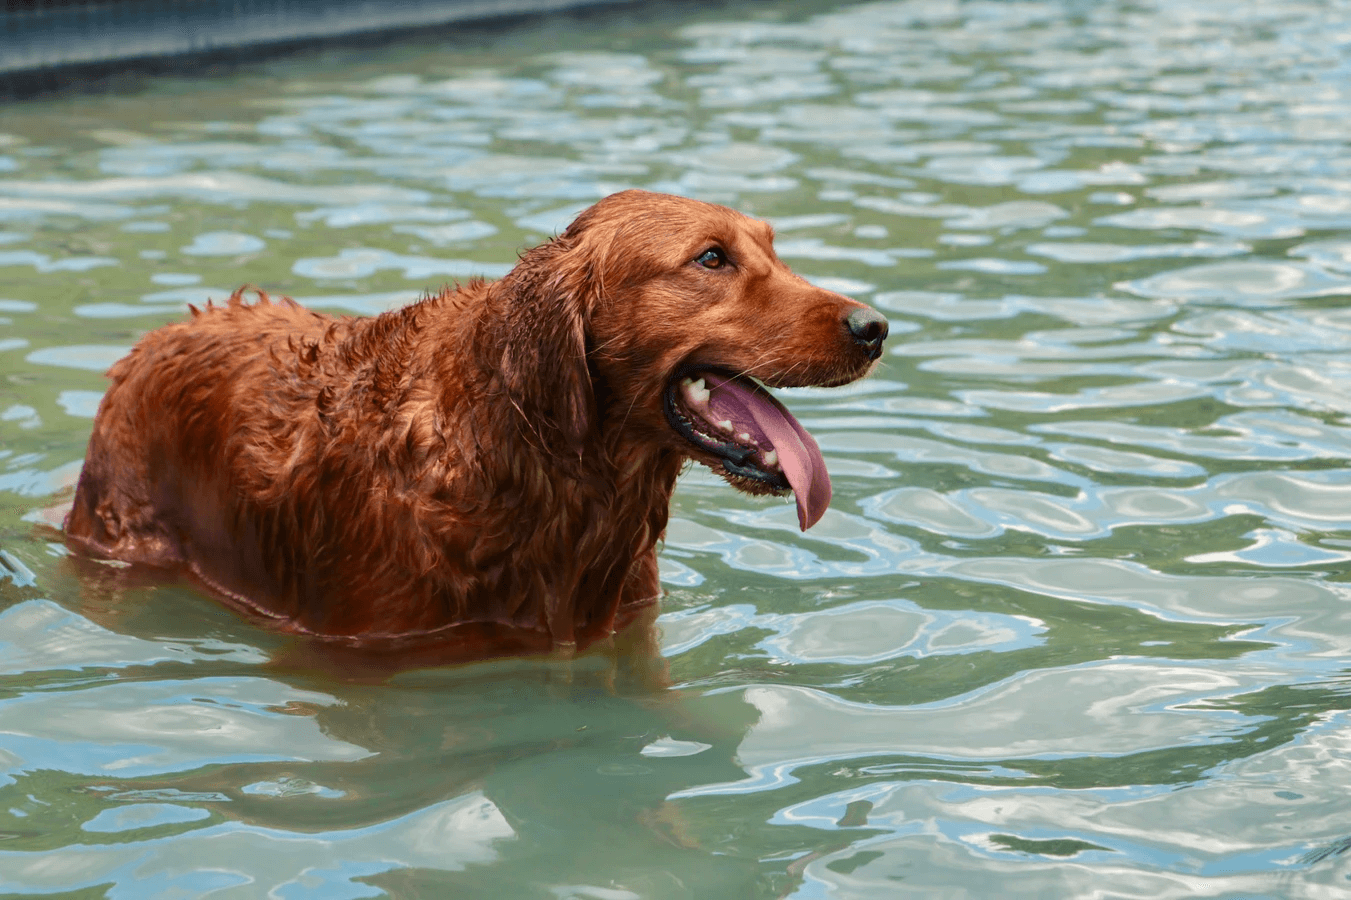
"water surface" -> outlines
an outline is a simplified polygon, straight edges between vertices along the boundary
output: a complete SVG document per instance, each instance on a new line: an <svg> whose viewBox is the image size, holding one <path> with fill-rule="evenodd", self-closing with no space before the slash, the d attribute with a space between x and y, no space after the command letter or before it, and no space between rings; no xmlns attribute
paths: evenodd
<svg viewBox="0 0 1351 900"><path fill-rule="evenodd" d="M1351 589L1351 362L1351 6L1344 2L803 2L668 7L458 32L6 105L0 127L0 894L99 897L869 898L899 896L1328 897L1348 888L1351 778ZM890 350L875 378L849 389L783 392L824 448L837 489L832 511L804 536L789 501L744 498L700 468L682 478L662 559L666 590L659 655L558 662L511 661L405 673L388 681L343 677L180 585L124 585L98 564L77 564L44 523L70 497L108 367L143 333L247 281L332 312L374 313L471 274L495 277L596 198L627 186L670 191L734 206L774 222L781 256L812 281L872 302L892 318Z"/></svg>

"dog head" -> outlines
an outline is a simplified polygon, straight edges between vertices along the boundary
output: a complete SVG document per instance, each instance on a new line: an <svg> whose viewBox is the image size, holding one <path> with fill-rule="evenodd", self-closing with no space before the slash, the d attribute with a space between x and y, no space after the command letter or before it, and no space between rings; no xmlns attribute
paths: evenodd
<svg viewBox="0 0 1351 900"><path fill-rule="evenodd" d="M512 354L514 371L534 370L532 389L546 385L557 397L551 414L574 442L596 427L621 428L647 442L667 445L713 469L739 489L753 493L795 492L803 529L817 521L830 500L830 482L816 442L767 388L841 385L866 375L878 361L887 332L887 319L869 306L809 284L775 256L771 226L725 207L641 190L612 195L581 213L559 238L527 253L506 280L520 301L516 328L524 336ZM525 367L522 354L530 354L534 365Z"/></svg>

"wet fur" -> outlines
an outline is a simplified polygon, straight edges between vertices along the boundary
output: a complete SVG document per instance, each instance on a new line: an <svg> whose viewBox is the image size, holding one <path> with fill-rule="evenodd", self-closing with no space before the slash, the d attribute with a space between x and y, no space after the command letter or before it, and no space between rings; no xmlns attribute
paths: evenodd
<svg viewBox="0 0 1351 900"><path fill-rule="evenodd" d="M662 411L664 392L676 371L693 364L749 373L771 386L844 383L871 367L840 322L858 303L800 280L773 255L769 226L723 207L632 190L608 198L584 212L561 236L525 253L510 274L494 284L476 280L374 318L330 317L260 293L251 304L242 293L150 333L111 369L66 529L69 541L94 555L184 571L234 606L286 630L360 643L416 638L460 642L471 656L578 646L604 636L659 596L656 555L677 475L690 456L719 469L669 427ZM737 265L713 272L692 262L711 243L724 247Z"/></svg>

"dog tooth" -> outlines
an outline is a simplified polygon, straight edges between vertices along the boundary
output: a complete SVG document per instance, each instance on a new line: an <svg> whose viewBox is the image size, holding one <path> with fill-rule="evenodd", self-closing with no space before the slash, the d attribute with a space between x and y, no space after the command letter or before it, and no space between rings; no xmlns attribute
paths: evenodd
<svg viewBox="0 0 1351 900"><path fill-rule="evenodd" d="M733 424L729 418L716 423L717 427L721 430L725 432L731 433L734 428Z"/></svg>
<svg viewBox="0 0 1351 900"><path fill-rule="evenodd" d="M751 439L749 433L744 432L736 434L737 440L743 443L750 443Z"/></svg>
<svg viewBox="0 0 1351 900"><path fill-rule="evenodd" d="M769 450L763 454L763 462L768 467L777 467L778 463L778 456L776 450Z"/></svg>
<svg viewBox="0 0 1351 900"><path fill-rule="evenodd" d="M705 387L704 378L698 378L686 387L684 392L687 400L696 408L701 408L707 405L711 392Z"/></svg>

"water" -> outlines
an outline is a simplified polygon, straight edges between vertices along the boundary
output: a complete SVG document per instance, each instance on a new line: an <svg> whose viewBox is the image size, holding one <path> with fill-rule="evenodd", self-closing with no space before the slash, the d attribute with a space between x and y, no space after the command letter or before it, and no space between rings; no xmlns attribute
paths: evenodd
<svg viewBox="0 0 1351 900"><path fill-rule="evenodd" d="M888 2L854 5L809 1L687 5L425 36L396 45L309 54L199 77L167 77L5 106L0 127L0 894L105 897L873 898L878 897L1330 897L1348 889L1351 793L1351 528L1351 238L1351 4L1344 2ZM820 526L800 535L791 503L742 497L700 469L682 478L663 558L661 652L562 664L515 660L365 679L334 672L180 585L113 586L104 567L68 558L50 524L70 496L108 365L143 332L247 280L327 310L372 313L469 274L495 276L598 196L634 185L727 203L776 222L780 254L809 279L871 301L892 318L890 349L876 377L851 389L783 392L827 452L837 499Z"/></svg>

